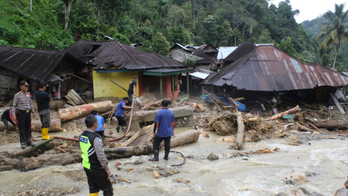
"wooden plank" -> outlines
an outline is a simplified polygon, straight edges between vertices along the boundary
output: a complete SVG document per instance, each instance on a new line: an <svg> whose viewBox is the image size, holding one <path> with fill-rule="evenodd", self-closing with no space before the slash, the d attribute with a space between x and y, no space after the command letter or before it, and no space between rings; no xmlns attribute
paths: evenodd
<svg viewBox="0 0 348 196"><path fill-rule="evenodd" d="M330 95L333 100L335 104L339 110L341 114L345 114L345 112L341 105L340 104L337 99L333 94L334 93L330 93Z"/></svg>

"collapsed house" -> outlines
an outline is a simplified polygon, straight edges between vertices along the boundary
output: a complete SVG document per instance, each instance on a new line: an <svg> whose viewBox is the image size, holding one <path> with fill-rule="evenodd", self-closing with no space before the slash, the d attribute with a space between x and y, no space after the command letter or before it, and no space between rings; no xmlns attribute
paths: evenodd
<svg viewBox="0 0 348 196"><path fill-rule="evenodd" d="M327 101L331 98L330 93L334 93L338 87L348 85L348 78L344 76L339 72L318 64L304 63L287 54L279 49L271 45L266 45L254 46L249 43L245 43L231 53L225 60L233 61L227 65L224 65L223 69L215 74L207 78L204 83L206 89L214 93L232 96L243 96L248 97L254 101L259 97L267 97L267 95L273 96L276 94L284 95L288 100L306 100Z"/></svg>
<svg viewBox="0 0 348 196"><path fill-rule="evenodd" d="M0 94L0 100L12 100L15 93L19 92L19 82L25 79L30 85L28 90L33 95L38 88L39 81L47 81L49 85L48 90L52 97L60 99L64 95L72 88L73 88L82 93L87 91L91 88L93 88L91 81L92 77L91 73L92 67L87 66L83 63L78 61L71 57L66 55L65 52L24 48L0 46L0 79L1 83Z"/></svg>
<svg viewBox="0 0 348 196"><path fill-rule="evenodd" d="M128 96L126 91L134 76L138 76L138 84L135 94L140 97L145 92L153 94L156 98L161 99L163 98L176 99L180 91L180 84L187 83L178 74L192 72L193 70L188 68L188 66L172 59L155 53L147 53L122 43L114 41L97 42L93 41L80 40L65 50L66 53L87 65L94 67L93 74L93 88L95 101L106 100L111 100L118 101ZM117 83L120 86L116 86L111 80Z"/></svg>

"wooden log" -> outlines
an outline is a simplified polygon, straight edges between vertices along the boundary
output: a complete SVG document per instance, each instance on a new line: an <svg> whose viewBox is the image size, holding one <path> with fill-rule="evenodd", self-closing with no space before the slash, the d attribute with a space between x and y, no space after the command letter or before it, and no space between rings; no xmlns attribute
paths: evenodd
<svg viewBox="0 0 348 196"><path fill-rule="evenodd" d="M153 145L151 144L141 144L143 145L133 146L124 147L116 148L112 148L106 149L103 151L107 154L108 158L119 158L130 157L134 155L141 155L148 154L153 152ZM176 135L171 138L171 148L173 148L187 144L195 142L198 140L200 134L198 130L189 130ZM163 142L160 148L162 149L163 147Z"/></svg>
<svg viewBox="0 0 348 196"><path fill-rule="evenodd" d="M57 110L64 107L65 104L67 103L66 100L62 99L53 99L50 103L50 109L53 110ZM36 101L33 101L33 106L36 112L37 110L38 112L37 105Z"/></svg>
<svg viewBox="0 0 348 196"><path fill-rule="evenodd" d="M315 129L320 132L320 129L317 129L319 128L310 123L308 123L309 125Z"/></svg>
<svg viewBox="0 0 348 196"><path fill-rule="evenodd" d="M332 92L331 94L330 92L330 96L339 110L341 114L345 114L345 112L341 105L340 104L337 99Z"/></svg>
<svg viewBox="0 0 348 196"><path fill-rule="evenodd" d="M69 108L60 109L58 110L61 121L63 122L71 120L85 117L89 115L90 115L91 111L93 110L97 110L99 114L100 113L104 113L109 111L113 109L113 106L111 101L105 101L103 102L99 102L83 105L73 107Z"/></svg>
<svg viewBox="0 0 348 196"><path fill-rule="evenodd" d="M288 114L296 112L300 110L300 108L298 104L297 106L291 109L284 112L280 113L277 114L272 116L272 117L265 119L268 120L272 120L282 117L284 115L288 115Z"/></svg>
<svg viewBox="0 0 348 196"><path fill-rule="evenodd" d="M237 112L237 122L238 128L237 132L236 145L238 149L239 150L243 150L244 136L245 127L243 122L243 118L241 112Z"/></svg>
<svg viewBox="0 0 348 196"><path fill-rule="evenodd" d="M200 103L196 106L200 109L203 109L203 104Z"/></svg>
<svg viewBox="0 0 348 196"><path fill-rule="evenodd" d="M25 156L29 155L32 152L37 149L54 140L54 138L50 138L52 139L44 140L35 146L22 150L13 152L11 154L12 157Z"/></svg>
<svg viewBox="0 0 348 196"><path fill-rule="evenodd" d="M238 97L240 98L236 98L233 100L238 101L242 101L246 99L243 97Z"/></svg>
<svg viewBox="0 0 348 196"><path fill-rule="evenodd" d="M62 131L61 124L61 123L60 119L51 119L51 123L50 125L49 132L58 132ZM42 126L41 121L33 121L31 122L32 126L32 131L41 132ZM2 121L0 123L0 131L3 131L4 129L4 125ZM9 130L14 130L14 126L10 123L8 123L9 125Z"/></svg>
<svg viewBox="0 0 348 196"><path fill-rule="evenodd" d="M134 134L131 138L121 144L121 147L123 147L127 146L132 143L138 138L139 138L140 134L141 136L141 131L138 131L138 132Z"/></svg>
<svg viewBox="0 0 348 196"><path fill-rule="evenodd" d="M337 129L348 129L348 120L327 120L323 121L311 121L311 125L312 124L318 128L324 128L332 130Z"/></svg>
<svg viewBox="0 0 348 196"><path fill-rule="evenodd" d="M159 171L153 171L153 174L156 179L160 178L160 176Z"/></svg>
<svg viewBox="0 0 348 196"><path fill-rule="evenodd" d="M122 177L119 177L120 179L130 184L131 184L131 181L128 180Z"/></svg>
<svg viewBox="0 0 348 196"><path fill-rule="evenodd" d="M314 132L308 128L304 126L299 123L294 123L300 128L298 129L310 132Z"/></svg>

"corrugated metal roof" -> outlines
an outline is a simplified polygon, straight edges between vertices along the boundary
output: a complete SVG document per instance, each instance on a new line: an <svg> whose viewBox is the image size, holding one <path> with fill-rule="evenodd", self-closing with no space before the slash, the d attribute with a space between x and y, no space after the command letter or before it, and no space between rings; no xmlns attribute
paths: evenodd
<svg viewBox="0 0 348 196"><path fill-rule="evenodd" d="M217 59L224 59L236 49L239 47L237 46L229 46L227 47L220 47L219 50L217 57Z"/></svg>
<svg viewBox="0 0 348 196"><path fill-rule="evenodd" d="M58 64L64 56L66 54L63 52L55 51L41 50L25 48L20 48L12 47L0 46L0 67L7 69L19 74L27 77L33 79L40 81L44 81L58 65Z"/></svg>
<svg viewBox="0 0 348 196"><path fill-rule="evenodd" d="M188 66L172 59L156 53L147 53L122 43L116 41L98 42L81 40L76 43L67 49L65 51L69 54L85 62L85 63L89 63L95 66L95 69L106 69L110 67L114 67L118 69L138 70L141 69L168 68L173 68L186 67Z"/></svg>
<svg viewBox="0 0 348 196"><path fill-rule="evenodd" d="M194 73L190 73L190 75L201 79L206 79L209 75L210 74L199 72L192 72Z"/></svg>
<svg viewBox="0 0 348 196"><path fill-rule="evenodd" d="M339 86L348 85L348 78L344 76L340 73L318 64L313 64L303 63L273 46L266 45L268 46L259 46L250 53L244 56L235 62L227 66L214 75L207 78L204 84L211 84L217 86L222 86L224 85L233 86L240 90L263 91L283 91L292 90L311 89L317 86Z"/></svg>

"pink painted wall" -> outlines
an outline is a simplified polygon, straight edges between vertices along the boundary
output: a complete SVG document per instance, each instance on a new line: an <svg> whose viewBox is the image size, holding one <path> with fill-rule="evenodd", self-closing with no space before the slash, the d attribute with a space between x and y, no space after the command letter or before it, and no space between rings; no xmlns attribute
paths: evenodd
<svg viewBox="0 0 348 196"><path fill-rule="evenodd" d="M171 80L172 80L171 76L163 76L163 94L164 98L167 98L172 99L172 93ZM174 98L175 100L178 96L180 90L180 86L178 80L178 74L174 76L175 78L175 85L177 86L177 90L174 93Z"/></svg>

